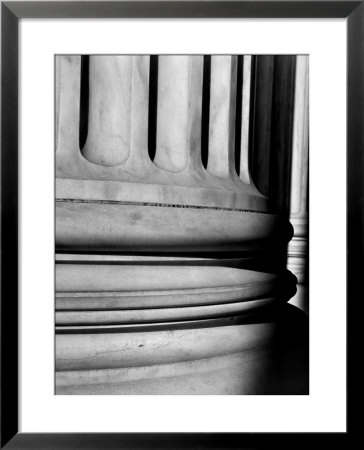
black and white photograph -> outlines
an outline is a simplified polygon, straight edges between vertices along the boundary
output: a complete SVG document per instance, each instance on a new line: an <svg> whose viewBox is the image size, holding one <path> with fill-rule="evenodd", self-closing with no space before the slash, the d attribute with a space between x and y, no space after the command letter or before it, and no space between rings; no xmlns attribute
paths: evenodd
<svg viewBox="0 0 364 450"><path fill-rule="evenodd" d="M161 54L157 55L131 54L57 54L54 59L55 111L55 395L309 395L309 304L308 205L309 93L309 55Z"/></svg>

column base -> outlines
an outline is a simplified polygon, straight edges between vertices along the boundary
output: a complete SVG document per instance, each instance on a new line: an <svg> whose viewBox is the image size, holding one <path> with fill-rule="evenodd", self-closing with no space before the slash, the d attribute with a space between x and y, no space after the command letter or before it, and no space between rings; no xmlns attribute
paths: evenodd
<svg viewBox="0 0 364 450"><path fill-rule="evenodd" d="M208 321L155 324L149 327L130 327L121 333L110 328L108 333L71 335L59 333L56 338L57 356L62 359L61 370L56 371L56 395L98 394L103 395L115 394L130 395L214 395L218 394L227 395L297 395L308 394L308 320L304 313L292 305L283 305L269 312L249 317L230 317ZM86 354L77 359L72 358L78 347Z"/></svg>

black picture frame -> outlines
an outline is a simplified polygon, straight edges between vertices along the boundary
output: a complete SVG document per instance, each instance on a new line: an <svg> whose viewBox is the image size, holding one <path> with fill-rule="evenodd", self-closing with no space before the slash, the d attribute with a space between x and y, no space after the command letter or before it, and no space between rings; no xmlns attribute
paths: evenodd
<svg viewBox="0 0 364 450"><path fill-rule="evenodd" d="M136 449L153 448L190 449L271 448L291 448L326 445L331 438L342 448L350 448L349 443L353 435L351 420L352 412L348 403L347 416L347 432L343 433L137 433L18 433L18 181L18 21L22 18L226 18L347 18L347 235L347 304L348 318L351 314L349 306L358 300L357 293L361 291L359 283L364 272L363 254L364 186L361 175L364 165L364 46L364 1L186 1L95 1L91 2L75 1L1 2L1 242L1 444L1 448L12 449ZM348 324L347 366L348 386L351 381L350 359L354 348L350 345L352 332ZM348 400L351 392L348 388Z"/></svg>

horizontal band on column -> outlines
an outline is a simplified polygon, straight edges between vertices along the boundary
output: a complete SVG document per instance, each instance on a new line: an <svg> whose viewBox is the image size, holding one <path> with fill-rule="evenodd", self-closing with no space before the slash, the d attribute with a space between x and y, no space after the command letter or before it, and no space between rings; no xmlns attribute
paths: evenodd
<svg viewBox="0 0 364 450"><path fill-rule="evenodd" d="M249 301L253 299L257 299L263 296L276 291L274 284L256 285L252 284L243 286L219 287L158 291L120 292L73 292L57 293L56 298L56 311L83 311L122 310L126 311L131 310L136 310L142 308L157 309L190 306L201 306L232 302L239 300L244 301Z"/></svg>
<svg viewBox="0 0 364 450"><path fill-rule="evenodd" d="M201 393L214 393L217 382L220 386L225 378L220 376L220 371L229 369L236 378L243 371L246 362L241 352L233 354L182 362L147 366L92 370L75 370L56 372L57 394L125 394L159 393L168 394L175 394L176 374L180 380L182 393L187 394L196 393L186 384L186 379L198 376L201 380ZM214 382L212 386L206 386L206 377L210 377L214 373ZM230 389L235 388L230 377Z"/></svg>
<svg viewBox="0 0 364 450"><path fill-rule="evenodd" d="M119 201L117 200L92 200L84 199L62 198L57 198L54 200L58 203L79 203L100 204L123 205L147 206L160 207L176 208L195 209L212 210L231 211L252 213L265 214L269 214L268 212L264 211L251 210L245 209L230 208L222 207L204 206L190 205L172 204L168 204L145 202Z"/></svg>
<svg viewBox="0 0 364 450"><path fill-rule="evenodd" d="M55 317L56 325L86 325L97 324L101 325L110 324L130 324L148 322L158 322L178 320L185 320L223 316L250 311L267 306L277 301L277 298L265 298L257 300L252 300L240 302L230 302L207 305L186 307L158 308L131 310L86 311L57 311ZM288 302L288 297L284 299ZM283 301L281 297L280 301Z"/></svg>
<svg viewBox="0 0 364 450"><path fill-rule="evenodd" d="M170 330L160 331L108 334L60 334L56 336L56 371L66 371L148 366L176 362L189 361L225 355L254 349L257 345L266 344L276 327L274 323L270 324L264 323L260 324L250 324L242 326L235 325L209 328L199 328L187 330Z"/></svg>
<svg viewBox="0 0 364 450"><path fill-rule="evenodd" d="M203 184L192 186L179 184L177 180L158 184L157 180L150 184L146 179L136 182L127 182L107 180L69 179L57 178L56 183L56 196L57 201L66 200L94 201L109 202L126 202L132 204L160 205L167 206L171 205L179 206L217 208L225 208L233 210L241 210L267 212L267 199L259 194L249 185L243 186L243 190L233 183L227 181L225 186Z"/></svg>
<svg viewBox="0 0 364 450"><path fill-rule="evenodd" d="M131 333L148 331L187 330L201 328L228 326L239 324L270 323L277 317L271 313L277 310L270 308L260 309L242 314L201 319L181 320L162 322L131 324L105 325L87 325L77 326L73 325L55 326L56 334L61 334L65 335L72 334L98 334Z"/></svg>
<svg viewBox="0 0 364 450"><path fill-rule="evenodd" d="M222 209L158 207L133 203L65 202L59 200L56 204L56 247L58 251L81 251L85 249L89 252L97 251L166 252L218 251L261 250L266 249L268 241L284 245L291 236L291 228L288 222L275 215Z"/></svg>
<svg viewBox="0 0 364 450"><path fill-rule="evenodd" d="M287 301L295 292L295 278L287 271L277 274L261 272L240 267L246 260L236 258L228 259L196 258L160 257L119 256L108 261L97 255L92 262L92 255L77 261L77 255L63 255L56 265L56 325L101 325L189 320L245 313L278 302Z"/></svg>

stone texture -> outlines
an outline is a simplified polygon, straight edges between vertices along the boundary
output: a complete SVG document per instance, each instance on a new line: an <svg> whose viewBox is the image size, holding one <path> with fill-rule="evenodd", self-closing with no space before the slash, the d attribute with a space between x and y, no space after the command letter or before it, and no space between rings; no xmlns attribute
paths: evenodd
<svg viewBox="0 0 364 450"><path fill-rule="evenodd" d="M132 56L117 56L113 57L97 55L90 57L89 70L89 96L88 119L88 135L82 153L87 160L96 164L107 166L119 165L128 159L130 152L131 107L132 83Z"/></svg>
<svg viewBox="0 0 364 450"><path fill-rule="evenodd" d="M211 56L210 120L209 135L209 151L207 168L208 172L218 177L227 178L232 178L235 168L234 146L235 144L235 125L237 81L237 56L219 56Z"/></svg>
<svg viewBox="0 0 364 450"><path fill-rule="evenodd" d="M56 137L56 143L57 159L59 159L60 153L65 154L66 159L79 145L79 128L80 106L80 78L81 56L58 56L56 59L57 74L56 85L56 127L55 131Z"/></svg>
<svg viewBox="0 0 364 450"><path fill-rule="evenodd" d="M57 335L56 393L61 394L198 394L202 395L225 394L306 394L308 389L307 364L307 320L287 305L288 310L282 310L280 319L268 316L263 323L249 323L241 324L234 322L229 326L225 326L178 330L133 332L121 334Z"/></svg>
<svg viewBox="0 0 364 450"><path fill-rule="evenodd" d="M56 226L56 236L57 246L65 250L80 249L118 251L157 251L162 252L181 251L185 252L202 251L234 251L259 249L270 241L276 240L284 243L288 241L288 227L278 216L251 212L206 208L183 208L158 205L126 204L108 202L72 201L57 201L56 206L57 221Z"/></svg>
<svg viewBox="0 0 364 450"><path fill-rule="evenodd" d="M154 162L158 167L168 171L175 172L184 170L187 166L191 155L198 153L201 137L201 128L197 125L201 124L203 56L182 56L159 56L157 120L157 134L156 153Z"/></svg>
<svg viewBox="0 0 364 450"><path fill-rule="evenodd" d="M241 181L231 165L229 176L219 177L211 165L216 155L223 154L227 151L221 144L228 131L230 166L233 158L234 102L235 85L224 89L224 79L217 73L212 102L215 112L211 119L211 155L209 172L203 168L200 155L201 139L202 77L203 56L160 56L157 119L157 146L155 158L152 162L148 153L148 124L149 56L138 55L125 57L90 57L88 133L85 146L80 150L79 143L81 65L79 56L61 56L57 61L59 78L56 91L57 157L56 162L57 198L96 198L106 200L121 199L131 201L220 207L224 206L262 211L267 211L267 200L249 184ZM223 58L220 64L222 72L226 71ZM227 77L236 66L228 69Z"/></svg>
<svg viewBox="0 0 364 450"><path fill-rule="evenodd" d="M249 145L251 114L251 92L252 70L252 55L245 55L243 59L243 67L242 96L242 108L241 125L240 170L239 174L242 181L248 184L252 184L252 180L250 170L250 162Z"/></svg>

